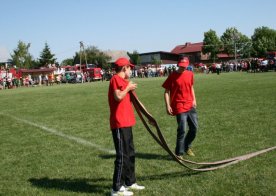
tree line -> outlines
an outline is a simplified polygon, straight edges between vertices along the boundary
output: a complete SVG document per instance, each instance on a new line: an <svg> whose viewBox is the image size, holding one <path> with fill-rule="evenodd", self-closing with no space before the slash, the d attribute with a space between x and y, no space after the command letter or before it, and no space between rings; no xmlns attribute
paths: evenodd
<svg viewBox="0 0 276 196"><path fill-rule="evenodd" d="M238 56L241 58L256 57L260 57L264 58L267 57L267 52L276 51L276 30L268 28L263 26L255 29L254 33L250 38L238 31L235 27L227 28L225 32L223 33L221 37L218 37L215 31L211 29L204 33L203 48L203 54L209 54L211 59L216 60L217 58L217 54L221 53L225 53L231 56Z"/></svg>
<svg viewBox="0 0 276 196"><path fill-rule="evenodd" d="M254 33L250 38L238 31L235 27L225 29L227 30L219 38L215 31L211 29L204 33L203 48L203 54L209 54L211 59L216 60L219 53L225 53L232 56L237 55L242 58L253 57L266 57L268 51L276 51L276 30L266 27L260 27L255 29ZM32 55L29 53L30 43L27 44L20 40L18 43L17 48L13 50L10 61L19 68L38 68L47 66L49 64L54 64L59 65L55 58L55 54L52 53L48 43L46 43L38 59L34 59ZM75 52L75 55L71 58L64 59L61 63L61 65L70 65L79 64L82 58L82 63L95 64L105 69L109 68L110 66L109 62L111 58L95 46L89 46L82 52ZM140 61L139 53L136 50L132 53L127 53L133 63L139 65ZM159 60L153 59L154 62Z"/></svg>
<svg viewBox="0 0 276 196"><path fill-rule="evenodd" d="M34 59L32 55L30 54L29 49L31 45L30 43L27 44L20 40L18 43L17 48L13 50L13 53L11 54L11 58L9 61L14 65L19 68L37 68L46 67L50 64L54 64L58 67L60 64L56 61L55 54L52 53L48 43L45 43L43 50L42 50L38 59ZM61 63L61 65L67 65L71 65L80 64L80 60L82 59L82 63L83 63L85 58L88 64L94 64L99 65L102 67L106 67L110 66L108 62L111 58L103 52L98 49L97 47L93 46L89 46L89 47L84 50L86 51L80 52L75 52L75 55L71 58L64 59Z"/></svg>

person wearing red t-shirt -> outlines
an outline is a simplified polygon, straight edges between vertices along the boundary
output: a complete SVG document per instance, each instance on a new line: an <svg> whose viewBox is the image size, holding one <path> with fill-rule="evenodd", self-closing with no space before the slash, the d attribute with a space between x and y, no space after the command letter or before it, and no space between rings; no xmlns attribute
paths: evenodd
<svg viewBox="0 0 276 196"><path fill-rule="evenodd" d="M116 152L116 158L114 164L115 165L113 177L113 184L111 192L111 195L133 195L133 192L130 190L141 190L145 188L144 186L141 186L136 183L135 170L135 153L133 141L132 127L136 124L134 112L130 98L129 91L134 91L138 85L128 80L131 76L131 68L135 66L130 63L128 59L124 58L119 58L115 63L115 68L116 74L111 78L109 88L108 94L108 98L110 110L110 125L112 132L113 140Z"/></svg>
<svg viewBox="0 0 276 196"><path fill-rule="evenodd" d="M181 156L185 153L190 156L195 156L191 149L191 145L196 136L198 125L197 115L196 108L196 99L193 86L194 82L194 75L192 71L186 70L189 64L189 60L186 56L178 61L178 70L169 75L165 82L164 82L162 86L165 90L164 96L166 107L167 112L169 115L176 116L177 123L178 123L176 144L175 153L177 156ZM188 122L189 130L185 137L186 126Z"/></svg>

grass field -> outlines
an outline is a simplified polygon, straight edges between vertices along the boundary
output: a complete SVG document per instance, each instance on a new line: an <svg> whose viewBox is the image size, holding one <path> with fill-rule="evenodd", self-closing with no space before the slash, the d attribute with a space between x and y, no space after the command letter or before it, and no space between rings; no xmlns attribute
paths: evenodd
<svg viewBox="0 0 276 196"><path fill-rule="evenodd" d="M108 82L97 82L93 83L49 87L24 88L0 91L0 195L109 195L112 182L114 156L112 139L109 129L109 109L107 101ZM195 75L195 90L197 99L200 130L193 144L193 148L196 155L192 160L197 161L215 161L252 152L276 145L276 72L255 74L239 73ZM276 152L273 151L222 169L210 172L192 172L174 162L151 137L137 117L137 123L134 129L134 139L136 151L136 171L138 183L145 185L146 189L140 192L135 192L135 195L271 195L276 195ZM171 148L174 149L176 134L176 118L166 115L161 85L166 78L150 78L148 79L134 79L138 84L137 94L150 113L156 118Z"/></svg>

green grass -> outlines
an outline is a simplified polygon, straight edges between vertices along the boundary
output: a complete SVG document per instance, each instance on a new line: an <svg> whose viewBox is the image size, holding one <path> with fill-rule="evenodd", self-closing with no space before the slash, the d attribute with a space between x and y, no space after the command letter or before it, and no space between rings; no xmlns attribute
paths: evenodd
<svg viewBox="0 0 276 196"><path fill-rule="evenodd" d="M109 195L112 182L114 155L98 148L114 150L111 134L109 130L109 109L107 100L108 82L96 82L87 84L65 85L50 87L24 88L0 91L0 195ZM193 148L196 155L192 160L197 161L214 161L241 155L276 145L276 73L269 72L256 74L238 73L222 74L218 76L214 74L205 75L197 74L195 78L195 88L197 100L200 130L193 144ZM222 169L210 172L194 172L186 169L170 159L164 150L153 140L137 117L137 123L134 129L134 140L137 154L136 171L138 183L146 186L146 190L138 192L134 195L276 195L276 153L273 151ZM174 150L176 135L176 118L166 115L163 97L164 90L160 87L166 78L150 78L148 79L134 79L138 84L137 94L150 113L156 118L163 132L170 147ZM83 139L99 147L94 147L76 142L49 132L39 126L57 131L67 135ZM37 123L32 125L25 122Z"/></svg>

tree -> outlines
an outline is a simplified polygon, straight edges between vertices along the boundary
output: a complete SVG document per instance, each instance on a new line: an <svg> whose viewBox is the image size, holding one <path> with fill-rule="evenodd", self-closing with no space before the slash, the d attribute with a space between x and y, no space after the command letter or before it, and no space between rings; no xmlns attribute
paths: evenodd
<svg viewBox="0 0 276 196"><path fill-rule="evenodd" d="M221 43L219 38L214 30L210 29L209 31L204 33L203 47L202 50L203 54L207 54L208 53L210 54L210 58L215 62L215 60L217 57L217 55L220 51L221 47Z"/></svg>
<svg viewBox="0 0 276 196"><path fill-rule="evenodd" d="M39 62L39 63L41 67L46 66L49 64L54 64L56 62L56 58L54 58L55 55L51 53L50 49L47 43L45 43L45 46L43 50L40 55Z"/></svg>
<svg viewBox="0 0 276 196"><path fill-rule="evenodd" d="M68 59L64 59L61 63L61 65L71 65L71 67L74 63L74 59L72 58L66 58Z"/></svg>
<svg viewBox="0 0 276 196"><path fill-rule="evenodd" d="M87 63L90 64L95 64L105 69L109 67L111 65L107 62L112 59L111 58L111 57L107 55L103 52L98 49L97 47L93 46L89 46L82 52L81 53L82 65L84 61L85 63L85 53L86 55ZM74 64L80 64L80 53L78 52L76 52L74 58L73 56Z"/></svg>
<svg viewBox="0 0 276 196"><path fill-rule="evenodd" d="M251 39L246 36L247 35L243 35L240 37L239 44L237 46L237 54L240 55L241 58L246 58L251 57L252 51L252 43Z"/></svg>
<svg viewBox="0 0 276 196"><path fill-rule="evenodd" d="M156 65L161 65L162 64L162 60L158 60L156 57L152 56L151 59L151 64Z"/></svg>
<svg viewBox="0 0 276 196"><path fill-rule="evenodd" d="M235 27L230 27L232 28L227 28L226 30L221 37L221 41L223 44L223 51L229 55L237 56L237 53L239 53L239 56L248 57L250 56L251 44L251 40L245 35L244 35L238 31Z"/></svg>
<svg viewBox="0 0 276 196"><path fill-rule="evenodd" d="M32 59L33 59L30 53L29 54L29 49L31 45L30 43L26 44L20 40L18 43L18 44L17 48L13 50L13 54L11 54L12 61L14 65L15 65L19 68L27 68L31 67L32 63Z"/></svg>
<svg viewBox="0 0 276 196"><path fill-rule="evenodd" d="M240 51L238 53L242 58L246 58L251 57L252 51L252 43L251 39L246 36L247 35L242 35L241 39L240 40Z"/></svg>
<svg viewBox="0 0 276 196"><path fill-rule="evenodd" d="M133 53L131 53L127 52L127 54L130 58L131 62L135 65L140 65L141 59L139 53L135 50L134 49Z"/></svg>
<svg viewBox="0 0 276 196"><path fill-rule="evenodd" d="M260 27L255 29L254 33L251 38L252 39L253 49L253 55L257 57L266 57L268 51L276 51L276 30L268 28L269 27Z"/></svg>
<svg viewBox="0 0 276 196"><path fill-rule="evenodd" d="M31 64L30 68L39 68L40 67L40 63L38 59L37 60L33 59Z"/></svg>

